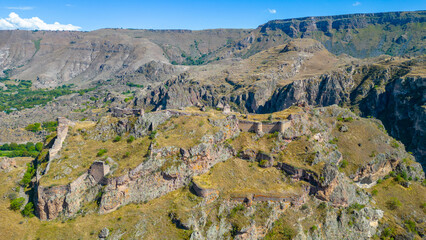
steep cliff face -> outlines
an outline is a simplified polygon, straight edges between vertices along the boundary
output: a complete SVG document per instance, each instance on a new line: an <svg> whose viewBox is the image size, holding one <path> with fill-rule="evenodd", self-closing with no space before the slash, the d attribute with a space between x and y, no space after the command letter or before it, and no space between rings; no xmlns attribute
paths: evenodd
<svg viewBox="0 0 426 240"><path fill-rule="evenodd" d="M139 203L148 201L166 194L169 192L188 185L192 177L207 172L213 166L230 158L235 154L232 148L227 147L224 143L227 139L237 136L239 132L238 125L236 119L229 118L225 121L220 121L221 130L213 136L206 136L201 140L205 142L188 149L171 147L155 149L154 145L151 145L150 156L147 160L125 175L109 179L103 191L99 209L100 213L107 213L115 210L119 207L131 203Z"/></svg>
<svg viewBox="0 0 426 240"><path fill-rule="evenodd" d="M252 83L242 84L238 86L223 84L219 85L195 83L190 74L182 74L175 80L167 82L166 85L155 89L148 96L136 99L135 104L143 107L151 105L156 109L175 108L203 104L213 107L223 103L228 103L236 110L244 112L263 113L271 113L283 110L293 105L305 103L318 106L327 106L336 104L349 106L364 117L371 116L381 120L391 135L402 141L406 145L408 150L414 153L419 162L425 163L424 137L425 121L424 99L425 85L425 79L422 74L417 73L424 61L421 57L413 60L378 60L372 64L337 69L332 72L304 78L300 80L294 80L284 86L279 86L279 80L267 80L255 85ZM231 95L226 94L230 89L235 89Z"/></svg>
<svg viewBox="0 0 426 240"><path fill-rule="evenodd" d="M384 68L376 66L370 66L353 71L352 74L344 73L336 73L329 75L324 75L314 79L308 79L300 81L296 81L282 88L277 89L270 99L258 112L272 112L282 110L294 104L304 102L314 105L326 106L334 104L350 105L355 109L359 109L359 113L364 117L371 116L381 120L391 135L402 141L406 145L408 149L414 153L419 162L425 165L425 154L424 143L425 135L424 131L425 127L425 111L424 107L425 101L424 95L425 89L425 78L417 76L415 77L404 75L409 71L404 67L396 67Z"/></svg>
<svg viewBox="0 0 426 240"><path fill-rule="evenodd" d="M374 91L360 103L360 109L364 116L373 116L381 120L391 135L399 139L406 145L409 150L413 152L422 164L426 164L426 144L425 140L426 118L425 103L426 79L423 77L411 77L409 76L395 79L385 86L383 90Z"/></svg>
<svg viewBox="0 0 426 240"><path fill-rule="evenodd" d="M321 42L331 52L338 55L342 53L361 58L378 56L382 54L387 54L395 56L400 56L405 54L416 55L420 55L424 53L425 49L423 44L424 28L426 19L424 10L416 12L397 12L366 14L358 14L318 17L311 17L280 20L274 20L260 26L243 39L236 43L218 52L218 56L224 57L235 56L247 57L265 49L288 42L294 38L312 38Z"/></svg>

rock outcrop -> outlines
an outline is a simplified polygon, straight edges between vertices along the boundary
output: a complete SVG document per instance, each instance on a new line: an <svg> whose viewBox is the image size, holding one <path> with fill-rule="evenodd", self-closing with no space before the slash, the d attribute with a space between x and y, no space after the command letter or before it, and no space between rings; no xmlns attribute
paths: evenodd
<svg viewBox="0 0 426 240"><path fill-rule="evenodd" d="M103 183L105 182L104 178L110 168L102 162L96 162L90 167L89 171L80 176L68 185L45 187L38 184L36 186L36 212L38 217L43 220L55 219L56 218L62 216L66 218L74 215L79 211L83 203L91 202L95 200L98 193L101 189Z"/></svg>
<svg viewBox="0 0 426 240"><path fill-rule="evenodd" d="M48 187L37 185L36 210L40 219L54 219L61 215L67 217L75 215L84 203L94 201L102 188L99 210L101 214L113 211L119 207L131 203L138 203L154 199L179 188L189 184L192 176L204 173L217 163L228 159L237 154L226 144L226 140L239 134L238 122L236 118L230 115L226 119L212 121L214 125L220 127L220 131L213 135L204 136L201 143L187 150L173 147L168 147L157 149L151 146L149 158L126 174L118 177L105 178L111 168L102 161L94 162L88 171L68 185ZM164 113L155 113L160 116ZM165 113L170 118L170 113Z"/></svg>
<svg viewBox="0 0 426 240"><path fill-rule="evenodd" d="M202 143L187 150L171 147L157 149L151 148L150 158L125 175L113 178L109 178L104 190L100 204L100 212L105 213L113 211L120 206L130 203L137 203L151 200L172 191L189 184L192 176L198 175L206 172L217 163L224 161L230 158L235 154L232 148L227 147L225 141L230 138L236 136L239 132L237 119L229 117L223 121L218 121L214 124L220 125L222 129L213 136L205 136Z"/></svg>

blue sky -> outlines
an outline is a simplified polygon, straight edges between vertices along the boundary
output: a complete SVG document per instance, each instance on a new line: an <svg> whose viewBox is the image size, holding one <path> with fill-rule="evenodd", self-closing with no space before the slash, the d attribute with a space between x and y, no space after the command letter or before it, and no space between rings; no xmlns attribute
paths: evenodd
<svg viewBox="0 0 426 240"><path fill-rule="evenodd" d="M383 0L377 1L355 0L331 0L327 1L311 0L288 1L284 0L264 0L260 1L248 0L206 0L202 1L184 0L152 0L148 1L142 0L105 0L101 1L95 0L40 0L36 1L22 0L0 0L0 29L12 29L16 28L25 29L41 28L48 29L71 29L88 31L103 28L128 28L151 29L191 29L195 30L217 28L254 28L270 20L310 16L336 15L340 14L422 10L426 10L426 0Z"/></svg>

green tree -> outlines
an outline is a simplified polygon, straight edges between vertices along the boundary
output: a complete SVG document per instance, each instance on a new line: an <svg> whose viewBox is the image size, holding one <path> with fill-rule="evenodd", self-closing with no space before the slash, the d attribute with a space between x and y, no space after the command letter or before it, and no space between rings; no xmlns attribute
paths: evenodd
<svg viewBox="0 0 426 240"><path fill-rule="evenodd" d="M43 147L43 143L39 142L35 144L35 148L37 152L38 150L40 152L41 151Z"/></svg>
<svg viewBox="0 0 426 240"><path fill-rule="evenodd" d="M22 206L25 200L23 197L22 197L14 199L10 203L10 209L15 211L20 209Z"/></svg>
<svg viewBox="0 0 426 240"><path fill-rule="evenodd" d="M34 209L33 204L32 202L28 202L25 206L23 210L21 212L22 215L26 217L33 217L34 215Z"/></svg>
<svg viewBox="0 0 426 240"><path fill-rule="evenodd" d="M33 124L29 124L25 129L25 130L33 132L37 132L41 130L41 124L39 123L35 123Z"/></svg>

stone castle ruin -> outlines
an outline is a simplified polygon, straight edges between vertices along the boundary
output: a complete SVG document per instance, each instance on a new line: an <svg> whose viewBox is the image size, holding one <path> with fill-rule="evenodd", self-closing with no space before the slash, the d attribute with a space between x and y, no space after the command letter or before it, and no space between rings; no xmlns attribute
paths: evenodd
<svg viewBox="0 0 426 240"><path fill-rule="evenodd" d="M76 124L64 117L58 117L57 122L58 120L57 133L52 146L49 150L48 155L48 162L43 174L47 174L50 168L50 165L51 161L58 157L58 153L62 148L63 143L68 134L68 132L69 126L73 126ZM37 175L37 179L41 178L40 177L38 173Z"/></svg>
<svg viewBox="0 0 426 240"><path fill-rule="evenodd" d="M112 107L114 108L110 108L110 112L111 112L113 117L118 117L135 116L141 116L144 114L144 110L142 109L134 109L124 108Z"/></svg>
<svg viewBox="0 0 426 240"><path fill-rule="evenodd" d="M246 132L254 132L258 134L278 132L283 133L287 128L291 126L291 121L265 122L259 122L243 120L239 120L238 123L240 130Z"/></svg>
<svg viewBox="0 0 426 240"><path fill-rule="evenodd" d="M102 180L104 180L105 175L109 173L110 169L110 167L102 161L95 161L91 166L88 172L95 180L97 183L101 182L102 184Z"/></svg>

